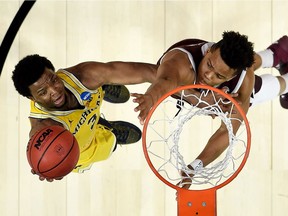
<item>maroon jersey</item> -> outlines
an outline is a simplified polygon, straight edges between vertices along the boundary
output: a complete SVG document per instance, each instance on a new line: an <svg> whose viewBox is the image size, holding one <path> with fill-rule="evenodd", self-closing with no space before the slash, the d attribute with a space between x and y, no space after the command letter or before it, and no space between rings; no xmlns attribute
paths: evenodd
<svg viewBox="0 0 288 216"><path fill-rule="evenodd" d="M191 64L196 74L195 74L197 77L197 73L199 65L204 56L207 49L211 47L213 43L205 41L198 39L186 39L176 43L167 49L167 50L161 57L156 64L160 65L161 63L162 58L164 57L166 53L174 49L177 49L182 51L186 53L187 54ZM242 84L243 81L246 74L246 71L242 71L242 72L232 79L228 81L223 83L220 86L216 87L220 89L224 87L229 87L229 93L236 93L239 89ZM255 79L254 90L251 96L253 99L253 95L258 92L261 87L262 83L262 79L259 76L255 75Z"/></svg>
<svg viewBox="0 0 288 216"><path fill-rule="evenodd" d="M208 43L209 42L198 39L186 39L176 43L167 49L167 50L161 57L157 62L158 66L161 62L162 57L163 58L165 54L173 49L179 49L183 51L185 50L189 53L187 53L189 56L190 54L193 59L191 63L193 67L195 65L194 71L197 71L198 67L200 63L203 58L204 54L202 52L202 47L203 45ZM190 60L191 62L191 59Z"/></svg>

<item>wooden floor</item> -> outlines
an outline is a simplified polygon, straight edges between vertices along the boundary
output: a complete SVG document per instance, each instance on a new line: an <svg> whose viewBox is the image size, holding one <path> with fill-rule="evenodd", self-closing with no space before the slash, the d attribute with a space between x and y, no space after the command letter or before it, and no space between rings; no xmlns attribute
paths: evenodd
<svg viewBox="0 0 288 216"><path fill-rule="evenodd" d="M51 183L41 182L31 174L26 158L26 146L30 125L27 117L29 113L29 103L27 99L18 96L11 80L11 73L16 63L24 56L36 53L48 57L54 64L55 68L70 66L83 61L93 60L104 62L117 60L128 61L156 62L166 48L179 40L191 37L214 41L220 40L223 30L233 30L248 35L250 40L254 42L256 51L262 50L283 35L288 33L288 1L272 0L232 0L140 1L100 1L38 0L29 13L16 37L10 50L0 78L1 119L0 142L1 146L0 157L1 170L0 175L0 216L173 216L177 215L177 209L174 190L163 184L151 171L145 160L140 142L134 145L119 147L109 160L95 164L90 171L83 174L72 174L61 181ZM243 170L233 182L218 191L218 216L275 216L284 215L288 210L288 143L287 130L288 111L281 108L277 97L273 102L268 102L251 109L248 115L252 131L252 145L249 159ZM140 126L136 115L133 111L134 105L131 100L127 103L117 105L104 103L102 111L108 120L127 120ZM13 0L0 0L0 40L2 40L11 22L23 1ZM129 86L131 92L144 92L148 84ZM269 73L278 74L277 70L261 69L258 74Z"/></svg>

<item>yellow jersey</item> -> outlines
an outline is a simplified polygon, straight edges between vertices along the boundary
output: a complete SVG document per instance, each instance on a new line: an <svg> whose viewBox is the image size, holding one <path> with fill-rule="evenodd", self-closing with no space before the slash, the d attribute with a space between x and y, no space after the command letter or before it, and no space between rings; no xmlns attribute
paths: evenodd
<svg viewBox="0 0 288 216"><path fill-rule="evenodd" d="M116 144L116 137L111 131L98 123L100 115L100 109L104 95L101 87L95 90L88 89L72 74L67 71L61 69L56 72L63 82L66 88L73 93L73 94L77 99L79 103L84 108L64 111L51 111L47 110L34 101L31 101L31 108L29 117L33 118L44 119L50 118L60 123L76 137L80 150L80 157L78 162L73 171L76 172L81 173L90 168L94 162L95 162L107 159L112 153Z"/></svg>

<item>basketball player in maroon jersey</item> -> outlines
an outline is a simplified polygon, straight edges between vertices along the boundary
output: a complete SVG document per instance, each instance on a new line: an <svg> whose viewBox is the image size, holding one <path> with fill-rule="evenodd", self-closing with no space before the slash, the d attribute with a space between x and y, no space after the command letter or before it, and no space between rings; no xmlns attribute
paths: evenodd
<svg viewBox="0 0 288 216"><path fill-rule="evenodd" d="M157 72L156 79L144 94L130 94L135 97L133 101L139 105L134 110L139 112L139 119L142 125L150 109L157 100L162 96L177 87L183 85L198 84L207 85L223 89L234 97L240 104L246 114L250 106L266 101L270 100L280 95L280 102L282 107L288 109L288 103L288 37L284 36L265 50L256 54L253 50L253 44L249 42L247 37L236 32L231 31L223 33L223 37L218 43L209 43L205 41L197 39L189 39L181 41L173 45L165 52L157 63L159 66ZM200 168L207 165L221 155L221 154L228 146L228 139L226 126L223 123L218 130L214 133L201 153L188 167L192 169ZM269 74L258 76L254 74L254 71L261 67L274 67L280 71L281 76L275 77ZM233 129L237 131L241 122L234 122ZM234 113L236 118L241 118L240 113ZM189 187L188 183L184 187Z"/></svg>

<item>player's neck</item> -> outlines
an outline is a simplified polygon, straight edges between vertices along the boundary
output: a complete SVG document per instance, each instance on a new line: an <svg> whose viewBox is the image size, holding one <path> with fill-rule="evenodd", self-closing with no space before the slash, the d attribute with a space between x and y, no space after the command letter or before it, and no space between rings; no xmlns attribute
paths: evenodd
<svg viewBox="0 0 288 216"><path fill-rule="evenodd" d="M75 96L71 91L67 90L66 93L66 101L65 105L67 105L63 108L66 110L82 109L83 109L83 106L80 104Z"/></svg>
<svg viewBox="0 0 288 216"><path fill-rule="evenodd" d="M65 97L65 102L63 106L59 107L55 107L54 109L50 109L50 110L59 111L66 111L78 109L83 109L84 107L79 103L77 99L72 92L67 89L66 88Z"/></svg>

